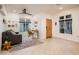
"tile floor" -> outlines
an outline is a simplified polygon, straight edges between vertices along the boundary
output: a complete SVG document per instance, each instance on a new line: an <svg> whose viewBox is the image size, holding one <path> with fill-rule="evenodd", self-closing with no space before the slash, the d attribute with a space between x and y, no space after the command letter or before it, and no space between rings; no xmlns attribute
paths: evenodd
<svg viewBox="0 0 79 59"><path fill-rule="evenodd" d="M55 38L51 38L53 39L46 39L46 41L42 44L36 45L26 48L24 48L24 49L12 52L4 51L6 52L1 52L0 54L5 55L78 55L79 53L79 43L67 40L63 39Z"/></svg>

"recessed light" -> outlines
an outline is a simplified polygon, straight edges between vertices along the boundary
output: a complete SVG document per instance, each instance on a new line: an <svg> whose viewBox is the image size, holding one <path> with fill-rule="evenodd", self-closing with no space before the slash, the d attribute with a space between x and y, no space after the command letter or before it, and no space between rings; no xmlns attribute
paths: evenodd
<svg viewBox="0 0 79 59"><path fill-rule="evenodd" d="M63 7L59 7L60 10L63 10Z"/></svg>

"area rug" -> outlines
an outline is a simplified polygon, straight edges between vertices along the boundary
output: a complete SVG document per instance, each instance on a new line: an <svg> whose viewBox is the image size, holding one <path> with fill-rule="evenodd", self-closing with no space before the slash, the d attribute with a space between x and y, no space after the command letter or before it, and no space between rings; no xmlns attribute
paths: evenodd
<svg viewBox="0 0 79 59"><path fill-rule="evenodd" d="M32 40L31 41L27 41L23 43L15 45L10 49L7 51L11 52L20 50L26 48L33 46L44 43L42 41L41 43L38 39L38 41Z"/></svg>

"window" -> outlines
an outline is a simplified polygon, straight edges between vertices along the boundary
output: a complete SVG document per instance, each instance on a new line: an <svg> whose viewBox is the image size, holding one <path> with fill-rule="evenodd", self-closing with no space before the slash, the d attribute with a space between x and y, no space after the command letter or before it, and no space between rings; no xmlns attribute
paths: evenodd
<svg viewBox="0 0 79 59"><path fill-rule="evenodd" d="M64 33L64 20L63 20L61 21L60 22L60 33Z"/></svg>
<svg viewBox="0 0 79 59"><path fill-rule="evenodd" d="M20 32L24 32L25 30L25 23L20 23Z"/></svg>
<svg viewBox="0 0 79 59"><path fill-rule="evenodd" d="M71 15L66 15L66 19L69 18L71 18Z"/></svg>
<svg viewBox="0 0 79 59"><path fill-rule="evenodd" d="M72 34L72 22L71 15L66 15L66 18L63 20L60 19L59 23L60 27L60 33L63 33Z"/></svg>
<svg viewBox="0 0 79 59"><path fill-rule="evenodd" d="M61 16L60 19L64 19L64 16Z"/></svg>
<svg viewBox="0 0 79 59"><path fill-rule="evenodd" d="M66 33L72 34L72 19L69 19L65 21L66 23Z"/></svg>
<svg viewBox="0 0 79 59"><path fill-rule="evenodd" d="M23 32L28 31L29 27L30 19L20 18L20 32ZM29 22L26 21L29 20Z"/></svg>

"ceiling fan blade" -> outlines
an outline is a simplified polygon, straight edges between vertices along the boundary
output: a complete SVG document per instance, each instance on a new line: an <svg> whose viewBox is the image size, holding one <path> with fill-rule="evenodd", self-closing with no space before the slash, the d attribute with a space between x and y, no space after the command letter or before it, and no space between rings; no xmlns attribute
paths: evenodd
<svg viewBox="0 0 79 59"><path fill-rule="evenodd" d="M31 15L33 14L27 13L25 14Z"/></svg>
<svg viewBox="0 0 79 59"><path fill-rule="evenodd" d="M33 14L27 13L20 13L18 14L24 14L31 15Z"/></svg>

